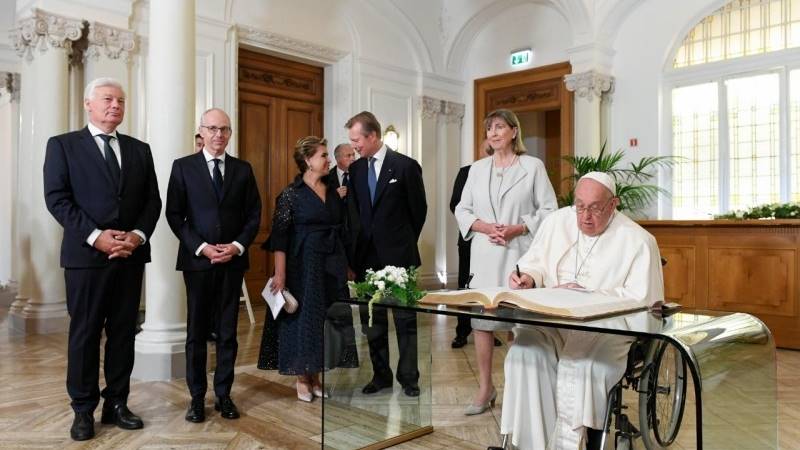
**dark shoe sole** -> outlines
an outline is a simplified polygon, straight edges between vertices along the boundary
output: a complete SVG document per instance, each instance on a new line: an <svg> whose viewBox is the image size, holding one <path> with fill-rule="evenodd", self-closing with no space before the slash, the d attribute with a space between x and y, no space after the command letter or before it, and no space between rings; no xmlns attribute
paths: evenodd
<svg viewBox="0 0 800 450"><path fill-rule="evenodd" d="M70 433L71 439L75 441L85 441L93 439L96 436L93 434L84 436L82 435L76 435L72 433Z"/></svg>
<svg viewBox="0 0 800 450"><path fill-rule="evenodd" d="M231 414L229 413L221 413L220 416L226 419L230 419L231 420L240 418L240 414L238 413ZM219 405L215 405L215 411L221 411L221 407Z"/></svg>
<svg viewBox="0 0 800 450"><path fill-rule="evenodd" d="M185 420L192 423L201 423L205 421L205 417L185 417Z"/></svg>

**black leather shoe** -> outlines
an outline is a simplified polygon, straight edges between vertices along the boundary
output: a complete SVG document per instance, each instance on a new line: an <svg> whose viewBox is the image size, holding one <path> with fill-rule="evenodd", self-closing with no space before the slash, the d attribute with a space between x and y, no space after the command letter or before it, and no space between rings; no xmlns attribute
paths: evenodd
<svg viewBox="0 0 800 450"><path fill-rule="evenodd" d="M122 429L132 430L143 428L143 423L140 417L132 413L124 403L118 403L111 405L104 403L101 418L101 423L106 424L113 424Z"/></svg>
<svg viewBox="0 0 800 450"><path fill-rule="evenodd" d="M216 342L217 340L217 334L214 332L210 332L207 338L207 341L212 342Z"/></svg>
<svg viewBox="0 0 800 450"><path fill-rule="evenodd" d="M456 349L464 347L467 343L467 337L460 336L456 336L452 341L451 344L451 348Z"/></svg>
<svg viewBox="0 0 800 450"><path fill-rule="evenodd" d="M230 419L238 419L240 415L236 406L230 397L226 396L227 397L218 398L215 404L215 410L220 411L223 418Z"/></svg>
<svg viewBox="0 0 800 450"><path fill-rule="evenodd" d="M91 412L76 412L73 423L70 430L70 435L73 440L78 441L83 441L91 439L95 436L94 425L94 418Z"/></svg>
<svg viewBox="0 0 800 450"><path fill-rule="evenodd" d="M378 380L374 379L368 383L362 390L362 394L372 394L377 392L385 388L388 388L392 386L392 381L385 382Z"/></svg>
<svg viewBox="0 0 800 450"><path fill-rule="evenodd" d="M417 384L411 384L403 386L403 391L406 396L413 397L418 397L420 394L420 390Z"/></svg>
<svg viewBox="0 0 800 450"><path fill-rule="evenodd" d="M496 337L494 339L494 345L495 347L499 347L503 344L501 340Z"/></svg>
<svg viewBox="0 0 800 450"><path fill-rule="evenodd" d="M200 423L205 420L204 399L203 397L200 397L192 399L189 407L185 416L185 420L191 422L196 423Z"/></svg>

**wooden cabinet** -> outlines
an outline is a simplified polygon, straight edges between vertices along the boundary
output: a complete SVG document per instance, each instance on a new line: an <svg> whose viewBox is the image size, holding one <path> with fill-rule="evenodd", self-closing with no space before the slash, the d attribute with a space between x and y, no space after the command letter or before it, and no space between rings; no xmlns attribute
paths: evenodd
<svg viewBox="0 0 800 450"><path fill-rule="evenodd" d="M641 225L656 237L662 255L667 261L664 271L665 295L669 301L675 301L689 308L744 312L752 314L763 320L773 333L778 347L800 349L800 292L797 284L800 266L800 220L750 220L744 221L710 220L706 221L639 221Z"/></svg>

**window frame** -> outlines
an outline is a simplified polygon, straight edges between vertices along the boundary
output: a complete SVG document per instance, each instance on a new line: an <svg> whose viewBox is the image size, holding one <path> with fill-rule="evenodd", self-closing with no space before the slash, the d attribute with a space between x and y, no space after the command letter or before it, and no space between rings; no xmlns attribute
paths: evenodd
<svg viewBox="0 0 800 450"><path fill-rule="evenodd" d="M728 212L730 201L729 135L726 80L771 73L779 73L779 177L779 202L791 201L792 192L791 157L791 133L790 101L791 97L790 72L800 69L800 48L793 48L691 66L677 68L671 67L675 54L682 44L682 40L673 48L663 72L660 96L662 106L661 123L660 156L671 156L673 147L672 112L672 89L705 83L716 83L718 88L718 132L719 152L718 167L719 179L718 183L719 209L714 214ZM658 208L658 219L670 220L673 216L672 196L663 195L659 197ZM672 193L673 175L671 168L662 168L658 176L660 186ZM793 174L797 178L800 174Z"/></svg>

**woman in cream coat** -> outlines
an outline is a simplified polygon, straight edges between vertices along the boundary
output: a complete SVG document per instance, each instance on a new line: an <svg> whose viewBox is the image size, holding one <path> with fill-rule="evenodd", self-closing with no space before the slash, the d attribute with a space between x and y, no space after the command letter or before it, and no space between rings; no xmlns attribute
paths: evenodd
<svg viewBox="0 0 800 450"><path fill-rule="evenodd" d="M542 161L525 153L519 121L513 111L501 109L489 113L484 120L488 156L474 163L471 168L460 201L454 212L463 238L471 243L471 272L475 274L469 286L475 288L506 286L508 274L531 245L533 236L544 217L557 209L556 197ZM496 394L491 375L494 330L510 330L512 325L501 322L472 319L472 326L475 331L475 344L479 375L479 392L464 413L468 415L479 414L487 410L495 401Z"/></svg>

